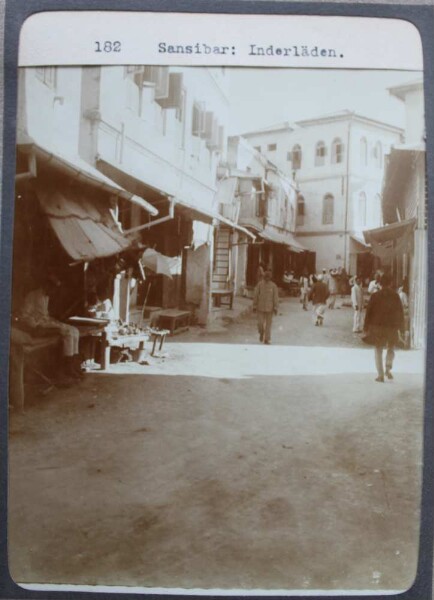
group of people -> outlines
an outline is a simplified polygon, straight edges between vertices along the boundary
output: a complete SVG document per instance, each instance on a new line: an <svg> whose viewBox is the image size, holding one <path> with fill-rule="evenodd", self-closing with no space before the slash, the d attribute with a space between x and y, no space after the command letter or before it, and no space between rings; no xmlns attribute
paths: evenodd
<svg viewBox="0 0 434 600"><path fill-rule="evenodd" d="M353 333L364 333L375 348L375 361L377 372L376 382L384 382L385 378L393 379L392 370L395 353L395 348L405 335L406 325L405 315L408 308L408 286L405 280L397 292L391 288L392 281L389 275L377 272L368 285L368 300L364 322L363 317L365 301L362 278L357 276L347 280L351 290L351 301L354 312L353 323ZM336 296L343 291L339 284L339 275L337 270L324 270L318 275L309 275L305 271L299 280L302 308L308 311L308 301L312 302L315 326L323 326L326 309L335 307ZM257 315L257 322L260 342L270 345L272 318L278 312L279 298L277 285L273 282L271 270L261 266L261 270L258 274L258 282L254 291L253 308ZM385 360L383 364L383 353L386 349Z"/></svg>

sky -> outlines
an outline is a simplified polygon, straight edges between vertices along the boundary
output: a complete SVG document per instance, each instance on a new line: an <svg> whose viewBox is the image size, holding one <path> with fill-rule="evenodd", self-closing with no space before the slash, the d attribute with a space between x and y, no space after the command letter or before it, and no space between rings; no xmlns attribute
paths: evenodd
<svg viewBox="0 0 434 600"><path fill-rule="evenodd" d="M401 127L405 125L404 103L389 94L386 88L414 81L423 76L421 72L409 71L305 69L243 68L228 68L229 86L229 96L231 104L229 134L237 134L266 127L284 121L296 121L320 116L346 109L368 117Z"/></svg>

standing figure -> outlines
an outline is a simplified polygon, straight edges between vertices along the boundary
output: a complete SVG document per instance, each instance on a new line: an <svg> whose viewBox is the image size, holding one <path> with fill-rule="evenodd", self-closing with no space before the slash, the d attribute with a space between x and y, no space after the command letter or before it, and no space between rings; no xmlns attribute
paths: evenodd
<svg viewBox="0 0 434 600"><path fill-rule="evenodd" d="M391 289L391 278L387 275L381 276L381 289L372 295L368 304L365 319L364 330L372 336L375 348L375 358L377 373L376 382L384 382L385 374L388 379L393 379L392 372L393 362L395 354L394 349L399 340L399 331L403 331L404 327L404 316L403 307L398 293ZM383 349L387 348L385 363L385 368L383 368Z"/></svg>
<svg viewBox="0 0 434 600"><path fill-rule="evenodd" d="M322 275L318 275L317 280L314 284L310 292L309 297L313 304L315 323L316 326L322 326L324 321L324 316L326 308L326 303L329 296L329 292L328 288L326 284L323 280Z"/></svg>
<svg viewBox="0 0 434 600"><path fill-rule="evenodd" d="M381 273L377 271L374 276L372 280L370 282L368 287L368 291L369 295L371 295L377 292L381 289Z"/></svg>
<svg viewBox="0 0 434 600"><path fill-rule="evenodd" d="M305 270L300 278L299 284L300 288L300 301L302 305L303 310L307 311L309 291L309 278L307 272Z"/></svg>
<svg viewBox="0 0 434 600"><path fill-rule="evenodd" d="M338 291L338 284L339 284L337 275L337 271L333 269L330 270L329 285L329 292L330 296L329 305L328 305L330 309L334 309L335 307L336 298Z"/></svg>
<svg viewBox="0 0 434 600"><path fill-rule="evenodd" d="M259 283L264 277L265 267L264 263L260 262L257 271L256 278L256 282Z"/></svg>
<svg viewBox="0 0 434 600"><path fill-rule="evenodd" d="M279 302L278 295L278 289L275 283L271 281L271 271L267 269L264 273L264 278L257 285L255 289L253 301L253 311L257 311L257 322L260 342L264 342L264 344L270 344L271 336L271 330L273 314L277 314Z"/></svg>
<svg viewBox="0 0 434 600"><path fill-rule="evenodd" d="M351 297L352 305L354 310L353 329L353 333L361 333L363 329L362 326L362 316L364 299L361 279L360 277L355 277L353 285L351 291Z"/></svg>

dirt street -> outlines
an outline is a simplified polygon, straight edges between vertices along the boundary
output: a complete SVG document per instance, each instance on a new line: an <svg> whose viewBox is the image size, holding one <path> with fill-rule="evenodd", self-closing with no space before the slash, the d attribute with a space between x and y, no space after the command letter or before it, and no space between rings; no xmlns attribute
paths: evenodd
<svg viewBox="0 0 434 600"><path fill-rule="evenodd" d="M253 315L209 332L196 329L171 339L165 349L168 357L149 360L150 365L116 364L109 373L90 373L78 387L55 391L45 398L29 397L25 416L12 416L10 426L9 551L11 574L17 582L89 584L174 588L242 588L276 590L345 589L403 590L411 585L416 570L421 467L423 400L423 357L421 351L398 352L394 380L381 384L375 382L373 349L366 347L351 331L352 310L345 308L327 312L324 328L313 327L311 316L294 300L284 300L275 322L271 347L259 345Z"/></svg>

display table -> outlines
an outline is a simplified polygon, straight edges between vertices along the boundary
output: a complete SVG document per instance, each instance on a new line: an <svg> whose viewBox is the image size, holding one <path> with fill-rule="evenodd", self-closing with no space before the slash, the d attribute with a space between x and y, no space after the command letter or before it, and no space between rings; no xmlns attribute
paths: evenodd
<svg viewBox="0 0 434 600"><path fill-rule="evenodd" d="M117 347L131 349L138 349L139 352L144 351L144 343L150 339L147 333L135 334L127 334L123 335L111 332L104 332L102 346L102 355L101 366L102 370L108 370L110 366L110 353L112 347Z"/></svg>
<svg viewBox="0 0 434 600"><path fill-rule="evenodd" d="M159 329L168 329L172 335L185 331L189 329L190 319L190 312L174 309L168 309L162 310L159 314L158 323Z"/></svg>

